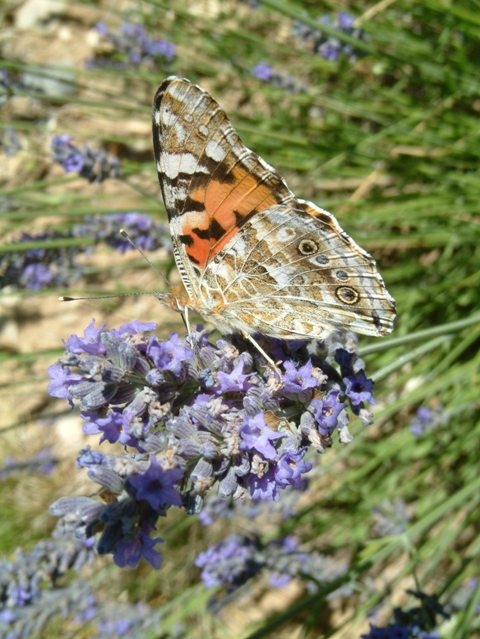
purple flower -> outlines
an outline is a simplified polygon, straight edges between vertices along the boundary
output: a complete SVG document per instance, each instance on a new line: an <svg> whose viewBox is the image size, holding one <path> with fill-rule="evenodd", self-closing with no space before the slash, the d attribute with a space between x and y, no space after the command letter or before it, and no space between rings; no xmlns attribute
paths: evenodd
<svg viewBox="0 0 480 639"><path fill-rule="evenodd" d="M176 54L176 48L174 44L162 39L157 39L159 40L154 40L147 44L147 49L149 54L154 57L163 57L167 61L171 61L175 58Z"/></svg>
<svg viewBox="0 0 480 639"><path fill-rule="evenodd" d="M335 62L342 56L354 61L359 54L350 44L344 44L341 38L327 33L322 29L322 25L331 28L336 29L339 34L344 33L360 41L365 38L364 32L360 29L354 27L355 17L341 10L334 19L333 17L326 15L319 16L318 21L319 25L317 29L311 27L298 20L294 22L293 31L294 35L311 44L313 52L330 61Z"/></svg>
<svg viewBox="0 0 480 639"><path fill-rule="evenodd" d="M340 366L341 377L354 376L365 368L365 364L358 354L358 337L352 333L347 333L345 337L347 349L337 342L335 342L331 345L333 349L332 353L333 357L331 358Z"/></svg>
<svg viewBox="0 0 480 639"><path fill-rule="evenodd" d="M23 233L18 241L19 245L19 251L4 253L0 258L0 287L11 286L33 290L39 290L51 286L67 286L75 282L82 275L82 269L76 261L77 257L86 250L78 247L52 248L48 246L48 242L71 238L68 233L50 232L48 231L37 235ZM41 247L22 250L20 245L34 242L39 243Z"/></svg>
<svg viewBox="0 0 480 639"><path fill-rule="evenodd" d="M172 334L168 340L161 342L154 336L150 337L145 351L147 356L151 358L153 364L159 371L172 373L176 378L181 379L186 375L189 362L193 361L194 354L189 346L185 342L180 340L177 334Z"/></svg>
<svg viewBox="0 0 480 639"><path fill-rule="evenodd" d="M311 470L312 464L303 460L304 451L298 452L293 452L287 451L279 459L275 472L276 483L281 487L291 487L302 490L306 484L306 480L303 475Z"/></svg>
<svg viewBox="0 0 480 639"><path fill-rule="evenodd" d="M15 623L15 631L21 628L21 623L27 618L28 614L35 614L35 608L46 604L47 599L46 595L57 590L63 595L61 584L64 580L68 571L72 569L79 570L92 559L92 551L81 542L63 539L54 531L53 539L40 541L28 552L18 549L10 560L0 559L0 588L2 592L2 611L0 615L0 622L3 632L7 630L4 625ZM2 636L16 636L12 627L12 634L2 634ZM30 632L24 635L31 636ZM20 625L16 624L19 620Z"/></svg>
<svg viewBox="0 0 480 639"><path fill-rule="evenodd" d="M315 422L316 427L321 435L330 435L337 426L338 424L338 418L345 405L344 403L338 401L339 391L330 391L325 397L324 399L313 399L310 406Z"/></svg>
<svg viewBox="0 0 480 639"><path fill-rule="evenodd" d="M181 497L175 485L179 483L182 478L183 473L179 468L165 469L162 468L155 457L152 456L150 466L145 473L130 476L128 482L129 487L133 490L136 499L147 501L154 510L159 511L171 505L180 506L182 502Z"/></svg>
<svg viewBox="0 0 480 639"><path fill-rule="evenodd" d="M97 329L95 326L95 321L93 318L89 325L84 330L82 338L72 334L66 341L65 346L67 351L73 354L80 354L87 353L93 355L104 355L106 351L105 347L102 343L100 338L106 324L101 324Z"/></svg>
<svg viewBox="0 0 480 639"><path fill-rule="evenodd" d="M210 493L205 500L201 511L199 512L198 517L201 522L204 526L209 526L221 519L229 519L233 517L235 513L234 505L232 499L226 499L214 494Z"/></svg>
<svg viewBox="0 0 480 639"><path fill-rule="evenodd" d="M131 342L137 331L152 329L156 324L132 322L123 325L116 331L105 332L103 325L96 329L93 319L84 332L83 338L72 336L66 340L66 348L69 353L60 364L48 368L52 381L49 388L54 396L66 397L71 402L75 399L79 400L83 411L86 432L93 434L102 433L102 438L112 442L119 440L128 445L138 445L144 433L132 434L130 426L133 418L146 416L145 427L149 426L148 416L149 402L145 377L151 368L144 356ZM104 408L110 401L113 405L107 413ZM116 403L123 406L122 410L115 406ZM131 384L130 375L135 382Z"/></svg>
<svg viewBox="0 0 480 639"><path fill-rule="evenodd" d="M352 30L354 24L355 18L351 15L343 11L342 11L337 14L337 24L339 28L343 31L348 32Z"/></svg>
<svg viewBox="0 0 480 639"><path fill-rule="evenodd" d="M310 390L319 387L325 378L321 375L319 370L314 368L310 359L304 366L297 367L293 361L287 361L284 363L285 373L283 379L283 390L287 393L304 398L311 396Z"/></svg>
<svg viewBox="0 0 480 639"><path fill-rule="evenodd" d="M5 459L4 466L0 471L0 479L5 479L13 474L25 471L42 473L46 475L51 474L57 465L58 461L49 449L42 449L36 454L24 460L18 460L12 457Z"/></svg>
<svg viewBox="0 0 480 639"><path fill-rule="evenodd" d="M101 636L107 637L108 636L119 636L117 637L129 636L128 634L129 632L132 637L131 633L135 628L136 624L135 620L125 619L110 619L102 621L98 625L98 627L101 632Z"/></svg>
<svg viewBox="0 0 480 639"><path fill-rule="evenodd" d="M284 539L275 540L267 546L265 554L266 564L270 570L269 579L270 585L275 588L282 588L288 585L295 576L299 576L301 569L300 567L302 563L306 564L314 559L314 552L310 557L308 553L299 551L299 540L292 535L282 538Z"/></svg>
<svg viewBox="0 0 480 639"><path fill-rule="evenodd" d="M244 481L253 500L260 501L276 501L279 497L278 490L281 484L277 482L274 465L263 464L258 460L251 472L247 475Z"/></svg>
<svg viewBox="0 0 480 639"><path fill-rule="evenodd" d="M17 620L18 616L18 612L16 613L12 610L7 608L3 608L0 612L0 624L8 625L13 623Z"/></svg>
<svg viewBox="0 0 480 639"><path fill-rule="evenodd" d="M218 383L218 390L220 393L239 392L246 392L251 386L248 381L253 373L244 373L245 362L240 359L231 372L218 371L217 377Z"/></svg>
<svg viewBox="0 0 480 639"><path fill-rule="evenodd" d="M240 449L254 451L258 453L268 460L274 460L277 455L277 450L273 443L276 440L281 439L284 435L271 429L266 425L264 415L260 413L253 417L246 417L240 429L239 433L241 438Z"/></svg>
<svg viewBox="0 0 480 639"><path fill-rule="evenodd" d="M148 35L143 25L133 23L123 22L118 33L111 32L103 21L96 24L96 30L104 39L108 41L113 49L112 53L107 54L103 52L96 54L94 59L87 62L89 67L116 66L123 68L129 66L152 65L160 62L166 65L172 62L176 55L176 48L174 44L163 39L152 40Z"/></svg>
<svg viewBox="0 0 480 639"><path fill-rule="evenodd" d="M102 465L105 459L105 455L101 452L96 450L92 450L88 445L87 447L81 450L77 458L77 466L80 468L85 468L85 467Z"/></svg>
<svg viewBox="0 0 480 639"><path fill-rule="evenodd" d="M121 325L118 330L118 334L121 335L131 334L134 335L141 332L146 331L150 331L154 330L157 326L157 322L144 322L137 320L132 321L128 322Z"/></svg>
<svg viewBox="0 0 480 639"><path fill-rule="evenodd" d="M368 634L362 635L362 639L409 639L413 637L420 639L440 639L440 635L434 630L437 623L437 617L441 619L448 619L449 615L444 608L439 602L436 596L425 595L426 593L407 590L408 593L418 599L421 604L407 609L395 608L393 613L394 621L384 627L380 627L370 624L370 630Z"/></svg>
<svg viewBox="0 0 480 639"><path fill-rule="evenodd" d="M51 396L54 397L68 400L72 408L74 407L73 399L69 390L71 385L81 382L82 378L82 375L72 372L67 368L58 364L53 364L48 369L48 374L51 380L48 386L48 391Z"/></svg>
<svg viewBox="0 0 480 639"><path fill-rule="evenodd" d="M425 433L438 427L443 424L447 423L448 420L448 416L441 405L434 408L431 408L427 406L420 406L410 424L410 431L415 437L419 437Z"/></svg>
<svg viewBox="0 0 480 639"><path fill-rule="evenodd" d="M23 606L31 600L32 594L25 589L19 585L9 589L9 596L14 606Z"/></svg>
<svg viewBox="0 0 480 639"><path fill-rule="evenodd" d="M75 172L90 182L101 182L109 178L117 178L120 174L120 161L114 156L109 156L103 151L95 151L85 144L82 151L71 142L71 136L67 134L55 135L51 142L52 157L54 161L62 165L66 173Z"/></svg>
<svg viewBox="0 0 480 639"><path fill-rule="evenodd" d="M350 400L354 408L361 407L363 403L367 402L372 404L376 403L373 394L374 383L372 379L367 378L365 373L362 369L356 376L352 375L344 378L345 388L345 394Z"/></svg>
<svg viewBox="0 0 480 639"><path fill-rule="evenodd" d="M135 632L138 621L134 619L118 618L111 618L107 619L103 619L96 623L99 631L99 636L108 637L132 637L137 636Z"/></svg>
<svg viewBox="0 0 480 639"><path fill-rule="evenodd" d="M346 573L347 566L320 554L314 550L307 552L299 550L299 540L291 535L264 543L257 537L242 535L230 535L222 541L212 546L198 555L195 564L202 569L201 577L206 587L221 586L231 593L261 572L267 572L272 587L283 587L294 578L306 578L319 583L333 580Z"/></svg>
<svg viewBox="0 0 480 639"><path fill-rule="evenodd" d="M324 42L320 44L313 50L325 59L333 62L337 60L340 56L343 50L341 42L334 38L330 38Z"/></svg>
<svg viewBox="0 0 480 639"><path fill-rule="evenodd" d="M108 32L108 28L105 22L104 21L100 21L95 25L95 29L102 35L106 35Z"/></svg>
<svg viewBox="0 0 480 639"><path fill-rule="evenodd" d="M39 290L53 283L54 279L54 274L47 265L39 263L35 264L29 264L24 268L22 276L22 282L26 288L33 290Z"/></svg>
<svg viewBox="0 0 480 639"><path fill-rule="evenodd" d="M135 246L144 251L155 250L162 247L170 248L171 240L168 225L156 222L145 214L133 212L83 218L83 222L73 226L66 232L48 231L35 235L23 233L18 241L19 251L9 251L0 256L0 288L12 286L34 290L39 290L49 287L63 287L70 286L82 276L84 268L77 261L79 256L87 252L92 252L96 244L103 242L121 252L132 250ZM87 238L92 243L88 246L78 246L52 247L51 243L64 239L70 243L75 238ZM36 242L39 247L22 249L22 245ZM131 242L120 234L120 228L125 229ZM70 136L58 136L63 139Z"/></svg>
<svg viewBox="0 0 480 639"><path fill-rule="evenodd" d="M289 75L275 69L269 64L265 62L260 62L251 68L251 74L258 79L264 82L288 92L298 92L305 91L306 87L296 79Z"/></svg>
<svg viewBox="0 0 480 639"><path fill-rule="evenodd" d="M122 253L133 250L135 246L144 251L152 251L163 247L170 248L171 242L170 234L168 225L157 222L147 215L139 212L128 212L126 213L114 213L106 215L86 217L81 224L74 225L72 232L75 237L83 237L94 238L98 241L102 241ZM131 241L127 240L120 232L121 228L125 230Z"/></svg>
<svg viewBox="0 0 480 639"><path fill-rule="evenodd" d="M82 416L84 420L83 430L86 435L94 435L101 434L100 443L107 441L110 443L114 443L123 439L122 443L126 444L125 440L129 439L128 434L123 433L124 420L122 412L118 412L113 411L104 417L100 417L95 409L91 411L83 411ZM97 466L100 460L97 460Z"/></svg>
<svg viewBox="0 0 480 639"><path fill-rule="evenodd" d="M113 555L115 563L120 567L136 567L142 558L149 562L156 569L160 568L162 561L162 556L160 552L155 550L155 546L163 541L160 537L152 538L143 531L139 531L132 539L122 539L115 545L115 549Z"/></svg>
<svg viewBox="0 0 480 639"><path fill-rule="evenodd" d="M265 62L260 62L252 68L251 73L257 78L265 82L269 82L272 76L273 71L271 65Z"/></svg>
<svg viewBox="0 0 480 639"><path fill-rule="evenodd" d="M368 634L361 635L362 639L409 639L410 635L408 627L402 626L398 624L394 624L384 628L380 628L370 625L370 630Z"/></svg>
<svg viewBox="0 0 480 639"><path fill-rule="evenodd" d="M231 591L239 587L259 572L261 567L255 559L256 551L258 547L258 541L244 536L232 535L223 541L211 547L207 550L199 554L195 562L196 566L202 569L201 577L206 587L209 588L220 585Z"/></svg>

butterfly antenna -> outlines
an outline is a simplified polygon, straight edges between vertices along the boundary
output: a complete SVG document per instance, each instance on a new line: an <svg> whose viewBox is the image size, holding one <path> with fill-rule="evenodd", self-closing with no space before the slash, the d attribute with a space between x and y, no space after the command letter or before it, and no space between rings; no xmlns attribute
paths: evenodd
<svg viewBox="0 0 480 639"><path fill-rule="evenodd" d="M143 250L137 245L135 243L129 235L125 229L121 228L119 231L120 235L142 256L145 261L165 283L166 285L168 284L165 277L164 273L159 270L156 266L149 258Z"/></svg>
<svg viewBox="0 0 480 639"><path fill-rule="evenodd" d="M109 294L104 294L96 296L81 296L77 297L65 296L59 296L57 300L64 302L76 301L89 300L93 300L112 299L121 297L136 296L143 295L143 292L139 291L140 292L133 292Z"/></svg>
<svg viewBox="0 0 480 639"><path fill-rule="evenodd" d="M87 300L91 300L112 299L122 297L137 296L146 294L146 291L137 291L135 292L109 294L104 294L96 296L81 296L77 297L61 296L57 299L64 302ZM136 250L138 251L145 261L164 282L167 286L167 282L164 273L159 270L140 247L136 245L126 230L122 228L119 231L120 235ZM147 294L152 294L161 301L165 296L165 294L157 292L150 292Z"/></svg>

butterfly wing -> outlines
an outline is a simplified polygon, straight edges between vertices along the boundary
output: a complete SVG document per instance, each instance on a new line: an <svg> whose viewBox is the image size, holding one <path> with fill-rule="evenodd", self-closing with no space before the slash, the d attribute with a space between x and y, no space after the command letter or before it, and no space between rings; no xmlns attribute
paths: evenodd
<svg viewBox="0 0 480 639"><path fill-rule="evenodd" d="M257 155L244 146L225 113L214 99L206 92L186 79L170 77L163 82L155 95L153 113L153 140L159 180L172 231L175 257L187 291L192 299L198 298L197 280L208 264L247 221L258 212L276 204L294 201L294 196L278 173Z"/></svg>
<svg viewBox="0 0 480 639"><path fill-rule="evenodd" d="M276 205L249 219L208 266L205 273L206 286L211 290L220 292L223 296L220 311L223 319L231 326L248 333L256 332L283 339L316 338L322 340L337 329L348 329L363 334L379 336L392 332L395 315L395 302L386 289L373 258L356 244L342 229L331 214L311 203L299 199L292 205Z"/></svg>
<svg viewBox="0 0 480 639"><path fill-rule="evenodd" d="M159 179L171 227L175 258L189 297L187 305L197 310L226 332L260 333L285 339L306 338L322 339L338 328L373 335L384 335L392 330L395 313L395 303L387 291L373 259L344 232L332 215L311 203L296 199L279 174L261 158L244 146L225 113L209 94L187 80L170 76L159 88L155 97L153 113L153 137Z"/></svg>

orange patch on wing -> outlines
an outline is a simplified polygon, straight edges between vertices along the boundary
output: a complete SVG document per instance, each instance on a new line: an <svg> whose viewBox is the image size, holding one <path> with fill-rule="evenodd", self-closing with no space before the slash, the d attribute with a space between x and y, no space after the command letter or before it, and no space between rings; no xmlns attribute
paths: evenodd
<svg viewBox="0 0 480 639"><path fill-rule="evenodd" d="M186 244L185 250L192 262L203 270L212 256L212 247L215 243L214 240L202 238L198 237L195 231L197 231L198 227L193 228L191 225L185 225L182 230L182 234L191 238L190 243Z"/></svg>
<svg viewBox="0 0 480 639"><path fill-rule="evenodd" d="M213 180L207 185L205 196L205 206L210 218L216 219L224 228L228 228L236 223L234 211L243 216L249 214L253 209L262 210L273 205L278 201L274 192L266 185L258 181L254 175L248 173L245 169L238 168L233 171L234 182L220 182Z"/></svg>
<svg viewBox="0 0 480 639"><path fill-rule="evenodd" d="M198 188L189 193L192 199L203 202L205 207L204 222L200 227L197 223L194 230L191 224L186 223L182 229L182 233L191 237L192 241L186 247L186 251L190 258L203 269L206 265L225 245L239 229L239 217L246 217L254 210L260 211L278 203L278 199L270 187L260 182L243 168L239 167L233 171L234 182L221 182L213 179L208 182L205 189ZM201 238L194 231L200 229L206 232L211 228L211 237ZM216 232L219 227L223 228L226 232L219 237Z"/></svg>

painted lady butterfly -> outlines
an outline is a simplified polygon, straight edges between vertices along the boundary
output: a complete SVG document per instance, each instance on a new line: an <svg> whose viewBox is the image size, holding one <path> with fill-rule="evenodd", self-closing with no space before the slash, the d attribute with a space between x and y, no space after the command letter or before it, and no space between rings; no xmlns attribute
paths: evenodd
<svg viewBox="0 0 480 639"><path fill-rule="evenodd" d="M208 93L184 78L169 77L159 87L155 96L153 114L153 136L158 175L172 233L174 256L186 290L170 294L169 303L178 310L195 310L225 333L238 331L251 340L254 333L282 339L325 338L338 328L379 337L392 331L395 314L395 302L388 292L371 256L354 242L341 228L333 215L310 202L295 197L277 171L243 144L224 111Z"/></svg>

